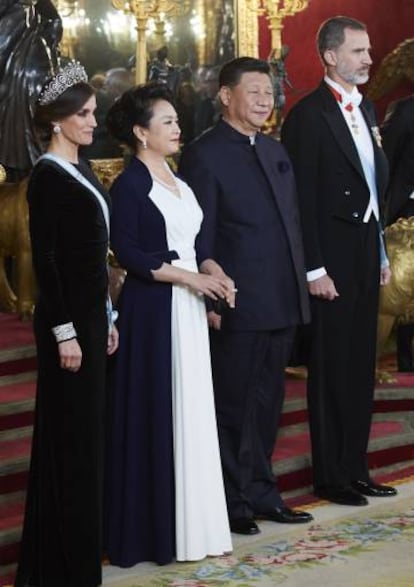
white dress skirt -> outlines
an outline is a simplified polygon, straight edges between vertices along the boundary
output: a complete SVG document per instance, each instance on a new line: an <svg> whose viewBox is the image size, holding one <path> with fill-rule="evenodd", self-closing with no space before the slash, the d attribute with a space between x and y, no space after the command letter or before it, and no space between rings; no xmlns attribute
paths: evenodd
<svg viewBox="0 0 414 587"><path fill-rule="evenodd" d="M220 459L212 380L208 328L204 299L183 285L172 285L172 389L176 515L176 555L178 561L193 561L200 560L209 555L216 556L232 551L232 547ZM194 244L203 218L202 211L191 189L178 178L174 178L180 190L180 197L155 179L149 196L165 219L168 248L178 252L180 258L171 263L186 270L197 272Z"/></svg>

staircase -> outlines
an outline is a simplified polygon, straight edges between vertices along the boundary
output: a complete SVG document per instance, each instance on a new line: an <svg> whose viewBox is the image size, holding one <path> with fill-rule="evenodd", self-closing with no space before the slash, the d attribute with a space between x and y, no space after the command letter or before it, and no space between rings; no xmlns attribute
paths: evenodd
<svg viewBox="0 0 414 587"><path fill-rule="evenodd" d="M393 374L399 379L397 383L378 385L375 391L375 399L368 458L370 469L374 477L409 465L414 458L414 374ZM305 380L287 378L286 396L279 434L273 455L273 468L278 480L278 487L286 499L312 492L312 477L309 430L307 421Z"/></svg>
<svg viewBox="0 0 414 587"><path fill-rule="evenodd" d="M18 547L24 508L25 490L29 466L36 379L36 366L35 349L31 324L21 322L13 315L0 314L0 587L12 583L18 552ZM398 467L402 468L414 459L414 375L397 375L398 383L378 386L376 390L375 411L369 450L370 467L380 475ZM278 486L291 505L298 503L304 504L311 489L311 468L309 435L307 421L305 383L304 379L288 378L286 397L279 435L273 456L273 466L278 479Z"/></svg>
<svg viewBox="0 0 414 587"><path fill-rule="evenodd" d="M36 377L36 355L31 323L21 321L13 314L0 314L0 587L11 582L18 553L18 545L20 536L30 455L30 447L34 412Z"/></svg>

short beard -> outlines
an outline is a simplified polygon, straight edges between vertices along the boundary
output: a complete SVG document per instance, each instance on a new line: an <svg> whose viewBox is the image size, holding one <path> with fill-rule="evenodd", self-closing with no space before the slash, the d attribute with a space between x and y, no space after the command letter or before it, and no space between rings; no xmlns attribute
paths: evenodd
<svg viewBox="0 0 414 587"><path fill-rule="evenodd" d="M352 81L352 82L354 85L358 85L367 83L369 79L369 73L361 73L359 74L357 73L352 76L351 75Z"/></svg>
<svg viewBox="0 0 414 587"><path fill-rule="evenodd" d="M342 70L341 66L337 66L337 73L347 84L358 86L356 85L365 84L369 79L369 72L360 73L356 72L352 74L347 72L346 70Z"/></svg>

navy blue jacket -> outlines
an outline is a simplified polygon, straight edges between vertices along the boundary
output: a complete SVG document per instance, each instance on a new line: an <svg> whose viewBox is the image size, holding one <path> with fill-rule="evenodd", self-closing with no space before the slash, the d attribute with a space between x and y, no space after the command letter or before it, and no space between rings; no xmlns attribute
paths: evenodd
<svg viewBox="0 0 414 587"><path fill-rule="evenodd" d="M309 312L301 232L292 167L284 147L271 138L258 133L255 138L255 147L251 145L249 137L240 133L221 119L217 125L200 136L184 150L179 167L179 171L192 188L204 212L204 220L200 236L200 243L207 257L214 258L235 281L238 289L236 309L226 313L221 327L233 330L267 330L292 326L309 321Z"/></svg>

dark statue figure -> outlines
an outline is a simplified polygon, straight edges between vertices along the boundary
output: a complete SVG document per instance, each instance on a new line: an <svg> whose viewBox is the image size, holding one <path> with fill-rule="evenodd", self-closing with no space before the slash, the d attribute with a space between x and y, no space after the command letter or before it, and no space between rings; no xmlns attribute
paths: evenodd
<svg viewBox="0 0 414 587"><path fill-rule="evenodd" d="M178 92L179 87L182 82L187 80L193 76L189 64L183 65L174 65L169 61L168 54L168 46L164 46L157 50L156 55L150 62L148 66L148 81L158 81L166 84L176 97Z"/></svg>
<svg viewBox="0 0 414 587"><path fill-rule="evenodd" d="M46 80L53 75L57 68L58 58L58 47L62 34L62 22L51 0L1 0L0 5L0 162L6 167L8 181L16 181L27 175L40 153L40 146L33 129L32 116L35 103Z"/></svg>
<svg viewBox="0 0 414 587"><path fill-rule="evenodd" d="M222 5L222 9L218 26L218 40L215 61L215 63L220 64L224 63L234 58L235 54L235 36L234 21L235 21L233 4L233 0L223 0Z"/></svg>
<svg viewBox="0 0 414 587"><path fill-rule="evenodd" d="M291 90L293 87L287 76L285 60L289 52L289 49L287 45L283 45L282 47L280 56L277 56L275 50L272 51L268 59L268 61L272 69L275 101L276 125L276 136L279 136L281 126L283 119L283 111L285 107L286 101L285 87L288 86Z"/></svg>

